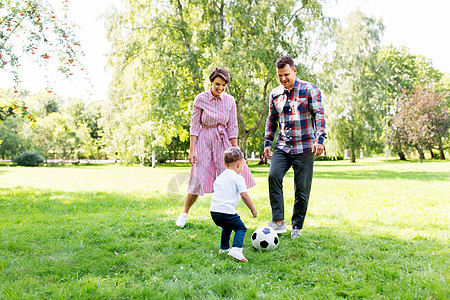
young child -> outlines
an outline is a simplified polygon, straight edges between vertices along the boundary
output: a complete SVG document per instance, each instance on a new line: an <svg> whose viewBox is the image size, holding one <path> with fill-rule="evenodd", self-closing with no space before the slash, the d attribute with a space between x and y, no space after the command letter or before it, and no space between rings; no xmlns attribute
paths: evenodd
<svg viewBox="0 0 450 300"><path fill-rule="evenodd" d="M211 201L210 211L212 218L216 225L222 228L221 243L219 254L226 253L230 256L243 262L249 262L244 256L242 251L245 234L247 229L236 212L236 206L241 198L251 211L253 218L257 217L257 212L250 198L244 178L240 174L244 167L244 156L241 150L236 147L231 147L224 151L224 161L226 168L216 179L213 184L214 190ZM230 238L232 231L235 231L232 248L230 250Z"/></svg>

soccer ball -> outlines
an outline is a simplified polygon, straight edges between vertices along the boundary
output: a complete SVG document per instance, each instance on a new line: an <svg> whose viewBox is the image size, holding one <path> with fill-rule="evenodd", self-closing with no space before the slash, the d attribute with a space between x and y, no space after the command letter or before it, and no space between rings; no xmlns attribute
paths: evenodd
<svg viewBox="0 0 450 300"><path fill-rule="evenodd" d="M260 250L271 250L275 249L278 245L279 241L278 236L274 229L273 229L269 227L261 227L256 229L253 233L251 237L252 244L255 249Z"/></svg>

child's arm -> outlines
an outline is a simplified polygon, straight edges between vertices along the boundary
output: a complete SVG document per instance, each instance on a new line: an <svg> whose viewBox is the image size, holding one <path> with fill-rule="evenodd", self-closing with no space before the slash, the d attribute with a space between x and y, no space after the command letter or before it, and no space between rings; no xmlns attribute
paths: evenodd
<svg viewBox="0 0 450 300"><path fill-rule="evenodd" d="M249 195L247 192L242 192L244 193L240 193L240 195L243 201L251 211L253 217L254 219L257 215L257 211L253 204Z"/></svg>

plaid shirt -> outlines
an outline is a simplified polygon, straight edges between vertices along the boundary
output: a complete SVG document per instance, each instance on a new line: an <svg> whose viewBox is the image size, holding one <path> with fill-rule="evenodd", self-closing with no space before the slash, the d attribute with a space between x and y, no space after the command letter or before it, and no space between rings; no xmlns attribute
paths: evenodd
<svg viewBox="0 0 450 300"><path fill-rule="evenodd" d="M295 154L311 152L315 142L323 144L326 137L325 128L324 109L321 102L322 98L320 90L313 84L296 78L294 85L291 90L287 90L281 85L272 90L269 101L269 112L266 123L265 138L264 147L271 147L278 127L280 128L276 144L277 147L286 153Z"/></svg>

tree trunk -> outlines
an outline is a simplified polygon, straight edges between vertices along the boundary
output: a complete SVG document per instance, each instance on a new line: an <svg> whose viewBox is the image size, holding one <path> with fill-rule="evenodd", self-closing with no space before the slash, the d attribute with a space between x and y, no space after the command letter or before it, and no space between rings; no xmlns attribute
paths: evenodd
<svg viewBox="0 0 450 300"><path fill-rule="evenodd" d="M249 136L248 132L241 132L241 133L238 138L238 145L241 150L244 154L245 159L247 159L246 155L247 145L246 147L247 140Z"/></svg>
<svg viewBox="0 0 450 300"><path fill-rule="evenodd" d="M397 155L399 156L400 160L405 161L406 161L405 153L401 150L399 148L397 151Z"/></svg>
<svg viewBox="0 0 450 300"><path fill-rule="evenodd" d="M259 161L258 165L267 165L268 163L268 161L264 154L264 149L261 151L260 152L259 157Z"/></svg>
<svg viewBox="0 0 450 300"><path fill-rule="evenodd" d="M422 149L420 147L416 147L417 152L418 151L420 163L422 163L424 158L424 154Z"/></svg>
<svg viewBox="0 0 450 300"><path fill-rule="evenodd" d="M438 147L439 151L439 159L441 160L445 160L445 155L443 150L442 143L439 143Z"/></svg>
<svg viewBox="0 0 450 300"><path fill-rule="evenodd" d="M429 150L431 157L432 160L434 157L434 155L431 147L430 146Z"/></svg>
<svg viewBox="0 0 450 300"><path fill-rule="evenodd" d="M350 151L350 162L355 163L356 163L356 160L355 149L351 148Z"/></svg>

